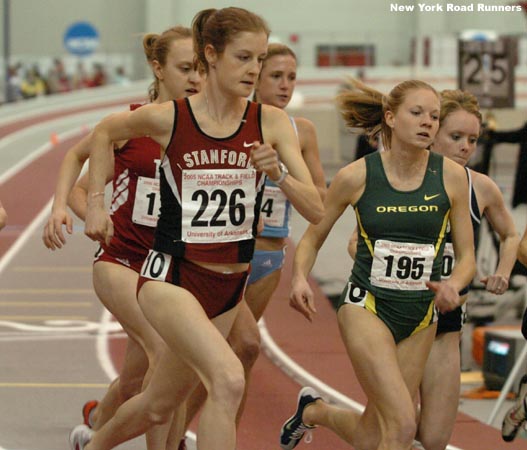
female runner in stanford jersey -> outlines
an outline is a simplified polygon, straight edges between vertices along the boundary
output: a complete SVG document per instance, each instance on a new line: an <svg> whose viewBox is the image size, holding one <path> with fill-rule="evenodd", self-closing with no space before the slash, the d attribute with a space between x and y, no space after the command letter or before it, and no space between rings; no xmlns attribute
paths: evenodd
<svg viewBox="0 0 527 450"><path fill-rule="evenodd" d="M161 155L159 144L146 136L120 142L115 150L115 168L110 167L106 175L106 180L113 179L113 194L110 211L115 228L115 234L109 245L102 244L96 255L93 270L94 288L101 301L120 323L129 337L124 364L120 377L113 382L103 400L98 404L90 419L89 408L85 407L85 422L92 423L96 430L111 418L119 405L140 391L148 368L152 369L164 346L163 341L148 322L138 305L135 288L143 261L152 245L157 217L159 200L158 171ZM202 79L194 68L191 29L178 26L159 34L147 34L143 40L145 54L156 78L150 89L150 100L154 103L160 103L175 98L181 98L199 92ZM71 233L71 219L66 210L66 199L73 183L89 155L89 139L85 138L67 154L61 168L51 215L43 233L44 244L51 249L60 248L65 242L61 227L66 223L67 231ZM85 219L87 204L86 200L87 176L79 181L70 194L70 206L81 219ZM166 433L162 430L153 430L147 437L147 449L152 450L166 450ZM86 406L94 406L97 402L91 401ZM132 105L133 110L139 105Z"/></svg>
<svg viewBox="0 0 527 450"><path fill-rule="evenodd" d="M101 192L104 186L104 175L114 156L106 150L112 142L147 134L162 145L164 152L161 168L161 208L153 249L146 258L138 286L138 301L145 315L170 348L161 358L146 389L123 404L112 419L96 432L80 427L72 433L72 446L78 450L107 450L146 431L154 425L167 422L174 412L176 418L184 419L184 400L200 380L208 391L197 432L197 444L200 449L234 450L236 443L235 418L244 388L243 368L224 338L230 330L242 298L251 258L265 173L280 186L297 210L312 222L318 222L323 216L322 202L301 157L296 136L286 114L278 109L246 101L254 87L267 49L268 28L262 19L251 12L239 8L207 9L198 13L193 22L194 51L207 74L205 90L191 98L157 105L148 105L135 111L111 116L100 123L93 132L91 160L89 205L85 233L93 239L104 241L111 239L112 226L105 212Z"/></svg>
<svg viewBox="0 0 527 450"><path fill-rule="evenodd" d="M317 425L327 427L358 449L402 450L410 448L416 433L416 421L414 404L428 355L435 336L435 308L444 313L460 305L458 291L472 280L475 269L473 240L467 201L468 187L464 170L455 163L427 150L439 127L440 99L436 91L424 82L412 80L399 83L387 97L355 80L353 90L340 95L341 110L348 126L363 128L371 134L381 130L383 143L389 151L372 153L340 170L332 182L325 201L326 215L318 225L310 225L296 248L290 302L309 320L315 312L312 293L307 278L319 250L335 222L349 205L354 206L359 230L357 255L349 282L340 299L337 315L341 334L356 375L368 398L366 409L362 415L326 404L314 389L307 387L300 392L297 411L283 426L280 438L281 447L286 450L296 447L306 430ZM442 256L447 224L450 219L457 263L448 281L440 281Z"/></svg>
<svg viewBox="0 0 527 450"><path fill-rule="evenodd" d="M246 375L246 392L250 372L259 355L260 347L260 338L257 324L279 282L284 258L286 241L290 231L291 204L280 188L267 178L260 211L264 226L263 230L258 234L245 296L246 305L240 305L240 310L228 338L229 343L243 364ZM295 54L290 48L282 44L273 43L268 46L267 54L262 64L262 68L255 90L254 100L260 103L274 106L283 110L289 103L295 87L297 66ZM325 179L319 156L316 131L312 122L304 118L289 118L297 133L302 155L320 195L323 200L326 190ZM187 424L191 421L206 397L206 391L201 387L196 390L188 401ZM243 412L243 401L237 415L239 420Z"/></svg>

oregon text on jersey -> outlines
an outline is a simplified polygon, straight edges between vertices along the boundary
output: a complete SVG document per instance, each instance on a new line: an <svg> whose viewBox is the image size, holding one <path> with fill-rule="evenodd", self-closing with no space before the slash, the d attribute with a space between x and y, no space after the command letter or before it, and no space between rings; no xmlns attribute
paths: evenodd
<svg viewBox="0 0 527 450"><path fill-rule="evenodd" d="M251 165L247 154L233 150L225 149L204 149L185 153L183 156L187 168L191 168L197 166L215 164L226 164L238 167L247 168L251 167Z"/></svg>
<svg viewBox="0 0 527 450"><path fill-rule="evenodd" d="M376 213L398 213L417 212L421 213L422 212L438 212L439 210L438 205L401 205L397 206L376 206Z"/></svg>

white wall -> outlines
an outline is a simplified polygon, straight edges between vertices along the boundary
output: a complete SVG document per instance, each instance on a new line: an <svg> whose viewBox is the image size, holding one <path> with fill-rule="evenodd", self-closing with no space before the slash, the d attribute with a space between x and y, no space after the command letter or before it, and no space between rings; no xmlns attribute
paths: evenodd
<svg viewBox="0 0 527 450"><path fill-rule="evenodd" d="M493 29L500 33L518 34L527 32L527 23L523 13L479 13L417 12L419 3L446 5L452 3L463 5L477 4L477 1L451 1L403 0L396 2L389 0L150 0L11 0L11 39L12 55L27 54L61 56L65 53L62 43L62 36L68 25L79 20L87 20L97 27L101 35L100 53L141 53L139 34L148 31L160 31L175 24L189 24L197 11L211 7L240 6L251 10L266 18L274 34L287 44L292 33L299 35L299 42L294 45L303 64L312 65L315 57L314 50L316 44L333 43L375 43L377 47L377 64L384 65L396 61L407 62L410 55L410 40L412 36L433 36L438 33L455 34L464 29L471 28ZM390 3L416 7L414 12L390 12ZM480 4L507 5L514 3L507 0L479 0ZM0 14L4 13L0 1Z"/></svg>
<svg viewBox="0 0 527 450"><path fill-rule="evenodd" d="M88 21L99 31L100 45L95 54L87 62L88 68L93 60L103 62L109 67L114 67L123 62L130 71L141 77L145 75L145 65L141 40L141 36L145 30L145 0L10 0L10 46L12 62L50 61L55 57L60 57L66 60L69 71L73 71L78 57L69 55L63 45L63 36L68 27L78 21ZM0 2L0 48L3 49L4 41L3 16L4 18L3 2Z"/></svg>
<svg viewBox="0 0 527 450"><path fill-rule="evenodd" d="M190 23L195 13L202 9L214 7L239 6L258 13L268 21L274 35L286 44L290 44L289 38L292 33L299 35L299 43L291 45L297 53L302 64L309 66L315 63L315 48L317 44L356 43L376 43L376 60L378 65L388 65L396 61L406 64L410 57L410 42L412 37L426 36L433 37L438 34L450 35L455 40L460 31L473 28L491 29L503 34L525 34L527 30L527 22L523 12L507 13L490 13L418 12L418 3L425 3L431 5L440 4L445 11L447 2L462 5L476 4L479 2L443 0L436 1L420 0L324 0L180 0L175 2L172 11L174 21L178 23ZM415 12L390 12L390 3L415 7ZM509 5L514 3L508 0L480 0L479 3L498 5ZM163 14L162 7L157 18L164 21ZM162 4L168 0L160 0ZM149 0L154 4L156 0Z"/></svg>
<svg viewBox="0 0 527 450"><path fill-rule="evenodd" d="M390 0L159 0L11 0L11 59L37 60L67 55L62 43L64 31L72 22L86 20L98 27L102 43L95 57L112 66L122 60L131 66L133 79L149 76L142 51L141 38L144 32L161 31L175 24L190 25L192 19L199 10L212 7L238 6L247 8L263 16L268 22L275 36L292 47L297 52L301 67L314 66L316 45L345 43L358 44L374 43L376 47L376 63L380 66L389 66L394 63L407 64L410 58L410 43L412 38L433 37L434 65L451 66L457 60L453 44L461 30L469 28L493 29L499 33L526 35L527 25L524 13L477 13L417 12L419 3L446 5L449 1L401 0L397 4L416 7L414 12L390 12ZM508 5L514 3L508 0L479 0L481 4ZM0 49L3 44L3 25L0 21ZM454 1L455 4L477 4L477 1ZM292 33L300 36L297 43L290 43ZM0 15L5 14L0 1Z"/></svg>

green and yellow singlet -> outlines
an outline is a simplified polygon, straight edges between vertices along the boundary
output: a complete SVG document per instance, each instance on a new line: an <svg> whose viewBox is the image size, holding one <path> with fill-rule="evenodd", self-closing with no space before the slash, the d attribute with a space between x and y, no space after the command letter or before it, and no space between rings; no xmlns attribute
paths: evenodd
<svg viewBox="0 0 527 450"><path fill-rule="evenodd" d="M380 152L365 156L366 170L366 183L364 192L354 207L357 219L359 236L355 262L350 280L380 299L392 299L405 302L430 301L435 295L425 285L426 280L440 281L442 256L450 208L450 203L443 181L443 156L430 152L425 175L420 187L412 191L400 191L393 188L389 182L383 167Z"/></svg>

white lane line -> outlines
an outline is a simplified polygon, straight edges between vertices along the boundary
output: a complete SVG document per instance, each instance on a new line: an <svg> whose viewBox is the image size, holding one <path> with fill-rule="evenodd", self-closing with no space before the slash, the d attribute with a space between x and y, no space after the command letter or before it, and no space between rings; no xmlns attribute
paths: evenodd
<svg viewBox="0 0 527 450"><path fill-rule="evenodd" d="M39 213L21 234L18 239L14 242L0 260L0 273L6 268L11 261L27 242L33 234L38 228L42 227L44 222L47 218L51 210L52 200L51 198L49 201Z"/></svg>
<svg viewBox="0 0 527 450"><path fill-rule="evenodd" d="M96 339L97 335L92 334L88 333L84 334L75 334L69 333L49 335L50 334L44 334L32 333L29 335L26 333L22 335L18 335L6 336L0 335L0 342L13 342L36 341L40 342L45 341L63 341L67 339L70 340L92 340ZM124 333L113 333L109 339L122 339L128 336Z"/></svg>
<svg viewBox="0 0 527 450"><path fill-rule="evenodd" d="M47 142L39 147L34 151L12 166L10 168L0 175L0 184L2 184L15 175L42 155L48 152L54 148L54 146L51 142ZM58 137L59 140L66 140L86 133L86 127L82 126L59 134ZM93 126L92 122L89 126Z"/></svg>
<svg viewBox="0 0 527 450"><path fill-rule="evenodd" d="M53 199L52 197L45 206L21 234L19 237L0 259L0 274L8 264L26 243L35 231L42 226L50 212ZM42 154L48 151L53 147L49 142L40 147L7 171L0 175L0 185L13 176L36 159ZM85 132L82 126L81 129L75 129L64 132L58 135L59 139L68 139L75 136L80 135Z"/></svg>
<svg viewBox="0 0 527 450"><path fill-rule="evenodd" d="M101 367L106 374L111 383L116 377L117 379L118 373L112 361L109 349L108 329L114 329L115 327L111 325L112 319L112 314L104 308L100 321L101 324L100 331L97 336L96 343L96 353ZM186 438L196 444L196 434L190 431L186 431Z"/></svg>
<svg viewBox="0 0 527 450"><path fill-rule="evenodd" d="M100 326L96 341L96 354L100 365L110 381L112 381L118 377L118 373L112 361L109 348L108 330L115 328L110 324L112 321L112 316L110 312L104 308L100 320Z"/></svg>

